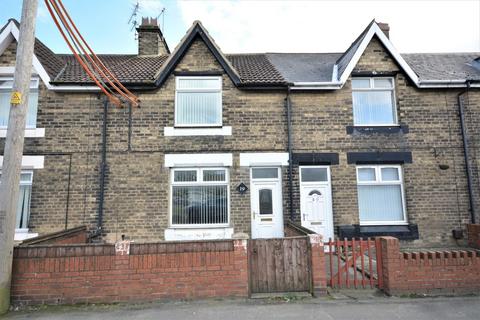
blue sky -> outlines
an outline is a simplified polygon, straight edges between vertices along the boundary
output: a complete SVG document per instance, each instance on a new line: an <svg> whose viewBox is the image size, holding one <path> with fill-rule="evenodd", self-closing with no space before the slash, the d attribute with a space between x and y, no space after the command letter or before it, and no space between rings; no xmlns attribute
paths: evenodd
<svg viewBox="0 0 480 320"><path fill-rule="evenodd" d="M390 24L392 41L400 52L419 52L480 51L480 0L388 0L350 1L346 0L324 1L281 1L277 0L263 1L235 0L139 0L141 7L139 16L157 16L163 7L166 7L165 26L165 36L172 50L195 19L201 20L224 52L335 52L344 51L372 19ZM82 33L94 50L98 53L135 53L137 49L136 40L127 23L136 0L62 0ZM55 27L42 0L40 0L37 24L37 37L56 52L69 52ZM5 23L9 17L19 18L22 0L1 0L0 9L0 23Z"/></svg>

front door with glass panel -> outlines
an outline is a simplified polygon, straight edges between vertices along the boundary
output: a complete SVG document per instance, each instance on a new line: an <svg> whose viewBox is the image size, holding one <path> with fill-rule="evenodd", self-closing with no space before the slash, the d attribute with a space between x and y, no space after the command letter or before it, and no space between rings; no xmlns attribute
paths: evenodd
<svg viewBox="0 0 480 320"><path fill-rule="evenodd" d="M302 166L300 169L300 185L301 207L301 222L302 226L322 235L325 242L334 236L333 229L332 202L331 197L330 168L327 166Z"/></svg>
<svg viewBox="0 0 480 320"><path fill-rule="evenodd" d="M252 238L278 238L284 236L283 229L282 191L281 184L280 168L260 168L251 168L251 192Z"/></svg>

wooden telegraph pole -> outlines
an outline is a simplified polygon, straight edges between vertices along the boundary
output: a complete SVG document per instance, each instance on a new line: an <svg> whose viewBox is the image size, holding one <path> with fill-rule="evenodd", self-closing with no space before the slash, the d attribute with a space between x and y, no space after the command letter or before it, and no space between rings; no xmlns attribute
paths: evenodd
<svg viewBox="0 0 480 320"><path fill-rule="evenodd" d="M14 80L8 126L5 145L1 179L0 180L0 315L8 311L10 304L10 291L15 225L17 205L19 194L19 187L26 121L32 66L35 37L35 23L38 4L38 0L23 0L22 12L16 56L16 62Z"/></svg>

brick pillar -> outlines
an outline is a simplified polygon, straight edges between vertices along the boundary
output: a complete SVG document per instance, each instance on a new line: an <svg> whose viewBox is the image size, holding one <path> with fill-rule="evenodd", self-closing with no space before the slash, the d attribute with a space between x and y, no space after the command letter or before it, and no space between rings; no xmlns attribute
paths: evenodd
<svg viewBox="0 0 480 320"><path fill-rule="evenodd" d="M390 294L394 294L396 287L398 279L398 274L400 270L400 254L399 239L392 237L381 237L380 239L382 254L382 262L383 284L385 293Z"/></svg>
<svg viewBox="0 0 480 320"><path fill-rule="evenodd" d="M326 270L324 248L322 236L318 234L310 234L309 239L311 250L311 269L313 284L313 293L315 296L322 295L326 293L326 281L327 283L326 274Z"/></svg>
<svg viewBox="0 0 480 320"><path fill-rule="evenodd" d="M480 224L467 224L467 233L469 247L470 246L474 248L480 249Z"/></svg>
<svg viewBox="0 0 480 320"><path fill-rule="evenodd" d="M237 274L238 280L237 287L238 289L237 296L245 296L245 297L249 295L249 288L248 251L248 242L247 238L243 238L234 239L234 267Z"/></svg>

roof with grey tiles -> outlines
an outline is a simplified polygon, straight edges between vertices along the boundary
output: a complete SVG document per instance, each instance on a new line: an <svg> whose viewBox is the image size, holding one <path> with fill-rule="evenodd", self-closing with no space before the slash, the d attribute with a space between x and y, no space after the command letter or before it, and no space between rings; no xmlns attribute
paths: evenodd
<svg viewBox="0 0 480 320"><path fill-rule="evenodd" d="M280 86L295 82L327 82L332 80L333 67L337 63L339 76L343 72L365 36L370 24L351 45L344 53L268 53L246 54L227 54L226 57L240 77L240 84L247 86ZM422 53L402 54L402 56L421 80L480 80L480 51L471 53ZM99 57L121 82L128 84L153 84L168 56L108 55L99 55ZM55 54L45 45L37 39L35 45L35 53L54 83L59 84L86 84L92 82L81 67L73 55L63 54ZM18 26L18 21L14 21Z"/></svg>
<svg viewBox="0 0 480 320"><path fill-rule="evenodd" d="M480 56L480 52L474 53L420 53L402 54L402 56L417 74L421 80L460 80L464 79L473 80L480 80L480 69L474 66L474 60Z"/></svg>

